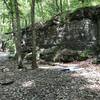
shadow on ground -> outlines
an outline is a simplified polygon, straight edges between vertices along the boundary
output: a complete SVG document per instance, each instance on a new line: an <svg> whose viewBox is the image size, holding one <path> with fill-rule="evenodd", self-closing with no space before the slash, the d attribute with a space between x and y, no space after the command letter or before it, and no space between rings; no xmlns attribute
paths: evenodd
<svg viewBox="0 0 100 100"><path fill-rule="evenodd" d="M100 78L95 80L91 78L91 79L85 77L80 74L83 72L72 72L64 71L57 69L43 69L39 68L35 70L22 70L20 71L15 68L17 66L13 63L11 63L9 62L4 65L5 66L10 69L9 70L9 71L4 72L0 72L0 82L4 81L8 79L14 80L14 83L13 83L9 85L1 85L0 88L0 100L100 100L100 87L99 89L100 82L99 84Z"/></svg>

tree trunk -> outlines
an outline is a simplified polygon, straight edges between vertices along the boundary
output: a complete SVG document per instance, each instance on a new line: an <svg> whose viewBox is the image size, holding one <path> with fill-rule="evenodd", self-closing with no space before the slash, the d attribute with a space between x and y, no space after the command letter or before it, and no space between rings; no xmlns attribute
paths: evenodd
<svg viewBox="0 0 100 100"><path fill-rule="evenodd" d="M63 5L62 0L60 0L60 8L61 14L63 11Z"/></svg>
<svg viewBox="0 0 100 100"><path fill-rule="evenodd" d="M17 60L19 70L21 68L23 68L22 61L22 54L21 50L22 52L21 47L21 33L20 22L20 18L19 13L18 4L17 0L13 0L14 5L15 17L15 23L13 23L17 25L15 25L16 27L16 29L14 29L15 33L15 38L16 50ZM14 28L15 28L15 27L14 26Z"/></svg>
<svg viewBox="0 0 100 100"><path fill-rule="evenodd" d="M36 57L36 34L34 30L35 16L35 0L32 0L31 11L31 15L32 29L32 67L33 69L37 68Z"/></svg>
<svg viewBox="0 0 100 100"><path fill-rule="evenodd" d="M97 17L96 26L96 63L100 63L100 19L98 18Z"/></svg>
<svg viewBox="0 0 100 100"><path fill-rule="evenodd" d="M67 0L68 11L70 11L70 0Z"/></svg>
<svg viewBox="0 0 100 100"><path fill-rule="evenodd" d="M59 7L58 0L55 0L56 7L56 11L59 12Z"/></svg>
<svg viewBox="0 0 100 100"><path fill-rule="evenodd" d="M67 0L67 14L66 18L67 16L66 22L66 26L68 34L70 31L70 26L69 13L71 12L70 1L71 0Z"/></svg>

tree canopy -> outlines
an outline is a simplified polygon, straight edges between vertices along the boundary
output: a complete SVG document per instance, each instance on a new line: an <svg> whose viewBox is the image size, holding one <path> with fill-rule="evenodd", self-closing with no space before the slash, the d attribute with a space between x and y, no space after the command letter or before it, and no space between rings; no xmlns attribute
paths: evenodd
<svg viewBox="0 0 100 100"><path fill-rule="evenodd" d="M36 0L35 11L35 16L36 20L34 21L39 22L39 21L43 22L49 19L53 16L59 13L63 12L63 14L64 14L68 13L66 12L68 9L68 0L44 0L46 1L42 0ZM4 34L2 33L8 32L12 30L11 25L10 13L12 12L8 11L11 9L11 5L10 0L0 0L0 24L1 22L0 26L0 30L1 32L0 34ZM30 9L31 0L18 0L20 13L21 22L21 26L22 28L27 26L31 24L30 10L31 8ZM98 0L69 0L70 4L70 8L72 12L73 11L80 7L85 6L83 7L88 6L92 6L99 5L100 3L100 1ZM6 6L5 4L6 2ZM85 2L82 2L83 1Z"/></svg>

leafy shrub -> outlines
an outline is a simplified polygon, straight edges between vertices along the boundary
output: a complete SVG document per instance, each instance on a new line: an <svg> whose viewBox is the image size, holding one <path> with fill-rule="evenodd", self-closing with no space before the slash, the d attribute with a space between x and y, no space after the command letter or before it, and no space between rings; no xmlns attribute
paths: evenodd
<svg viewBox="0 0 100 100"><path fill-rule="evenodd" d="M92 53L92 51L90 50L85 50L81 52L80 51L79 56L77 60L82 61L87 59L91 57Z"/></svg>

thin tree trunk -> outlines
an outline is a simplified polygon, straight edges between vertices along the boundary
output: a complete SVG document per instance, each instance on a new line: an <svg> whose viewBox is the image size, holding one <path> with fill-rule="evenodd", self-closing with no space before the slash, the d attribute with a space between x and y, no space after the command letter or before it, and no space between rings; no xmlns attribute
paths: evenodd
<svg viewBox="0 0 100 100"><path fill-rule="evenodd" d="M62 0L60 0L60 8L61 14L63 11L63 5Z"/></svg>
<svg viewBox="0 0 100 100"><path fill-rule="evenodd" d="M17 60L19 70L21 68L23 68L22 61L22 56L21 43L21 33L20 22L20 18L19 13L18 4L17 0L12 1L14 2L14 6L15 16L15 20L16 20L14 24L16 23L16 29L14 29L15 33L15 36L16 48ZM14 28L15 28L15 27L14 26ZM16 31L15 32L15 30L16 30Z"/></svg>
<svg viewBox="0 0 100 100"><path fill-rule="evenodd" d="M70 0L67 0L68 11L70 11Z"/></svg>
<svg viewBox="0 0 100 100"><path fill-rule="evenodd" d="M11 13L12 26L13 30L14 34L13 32L14 36L14 40L16 48L16 52L17 58L18 68L23 68L22 61L21 47L21 34L20 21L19 13L18 4L17 0L10 0L11 7L10 5L10 8L7 4L6 0L4 0L4 4L5 3L7 8L8 8L10 15Z"/></svg>
<svg viewBox="0 0 100 100"><path fill-rule="evenodd" d="M55 0L56 7L56 11L59 12L59 7L58 0Z"/></svg>
<svg viewBox="0 0 100 100"><path fill-rule="evenodd" d="M12 24L13 36L14 36L13 40L15 44L15 52L14 52L16 56L16 44L17 44L15 40L15 35L16 29L14 16L12 11L11 13L11 20Z"/></svg>
<svg viewBox="0 0 100 100"><path fill-rule="evenodd" d="M32 67L33 69L37 68L36 57L36 34L34 30L35 16L35 0L32 0L31 10L31 14L32 28L32 59L33 57L32 62Z"/></svg>
<svg viewBox="0 0 100 100"><path fill-rule="evenodd" d="M67 23L66 21L67 25L67 30L69 34L70 30L69 32L70 29L70 23L69 19L70 7L71 9L70 4L70 0L67 0L67 21L66 19Z"/></svg>
<svg viewBox="0 0 100 100"><path fill-rule="evenodd" d="M96 63L100 63L100 19L98 18L97 17L96 26Z"/></svg>

